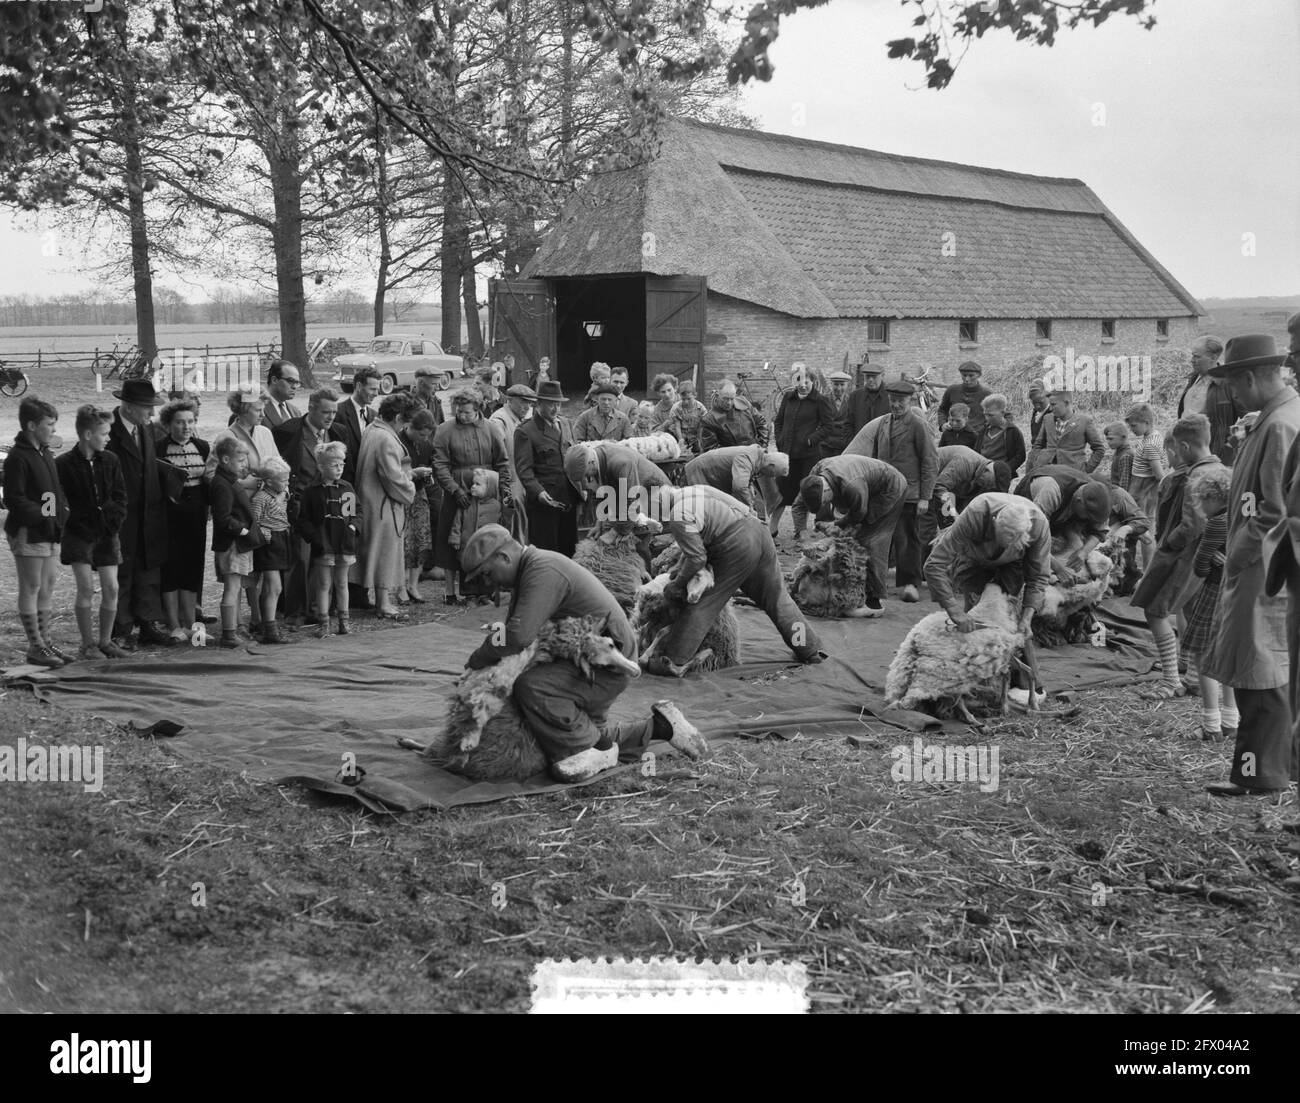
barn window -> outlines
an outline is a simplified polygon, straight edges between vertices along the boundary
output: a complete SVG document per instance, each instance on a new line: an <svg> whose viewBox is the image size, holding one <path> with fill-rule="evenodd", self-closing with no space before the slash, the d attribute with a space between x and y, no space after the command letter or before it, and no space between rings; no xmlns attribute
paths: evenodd
<svg viewBox="0 0 1300 1103"><path fill-rule="evenodd" d="M1036 320L1036 338L1042 340L1050 340L1052 335L1052 323L1051 319L1045 318L1040 318Z"/></svg>
<svg viewBox="0 0 1300 1103"><path fill-rule="evenodd" d="M1166 317L1165 319L1157 319L1156 324L1156 335L1160 338L1168 338L1169 334L1169 321Z"/></svg>
<svg viewBox="0 0 1300 1103"><path fill-rule="evenodd" d="M600 321L587 321L583 323L584 330L588 338L599 338L603 336L604 323Z"/></svg>
<svg viewBox="0 0 1300 1103"><path fill-rule="evenodd" d="M966 343L975 343L978 339L978 322L974 319L964 319L959 321L959 341Z"/></svg>
<svg viewBox="0 0 1300 1103"><path fill-rule="evenodd" d="M887 319L868 319L867 326L867 339L869 343L884 344L889 343L889 323Z"/></svg>
<svg viewBox="0 0 1300 1103"><path fill-rule="evenodd" d="M1103 319L1101 323L1102 337L1108 339L1114 339L1115 335L1115 319Z"/></svg>

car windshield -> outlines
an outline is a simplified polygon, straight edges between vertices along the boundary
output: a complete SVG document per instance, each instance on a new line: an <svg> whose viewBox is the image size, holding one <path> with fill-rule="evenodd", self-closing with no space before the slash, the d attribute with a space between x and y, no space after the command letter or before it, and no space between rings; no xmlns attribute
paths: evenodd
<svg viewBox="0 0 1300 1103"><path fill-rule="evenodd" d="M371 341L368 351L373 354L401 354L405 342L400 339L376 338Z"/></svg>

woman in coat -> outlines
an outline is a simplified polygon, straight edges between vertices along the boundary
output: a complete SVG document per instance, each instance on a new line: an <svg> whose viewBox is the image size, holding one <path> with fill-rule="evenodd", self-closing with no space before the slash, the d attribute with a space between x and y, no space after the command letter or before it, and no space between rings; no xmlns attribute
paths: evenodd
<svg viewBox="0 0 1300 1103"><path fill-rule="evenodd" d="M783 395L774 424L777 450L789 456L789 472L778 481L782 499L769 520L769 527L775 536L786 507L791 507L794 539L799 542L808 519L808 512L800 497L800 485L820 459L822 441L836 429L835 413L829 399L816 388L810 375L804 370L795 387Z"/></svg>
<svg viewBox="0 0 1300 1103"><path fill-rule="evenodd" d="M459 552L451 543L452 530L459 514L461 548L480 524L470 491L475 468L485 468L497 472L499 499L503 512L512 500L508 457L500 435L489 426L482 415L482 400L477 391L467 388L455 394L452 401L453 419L438 427L433 439L435 477L443 492L443 505L439 512L435 546L435 563L449 572L460 572ZM457 576L448 574L446 603L457 604ZM473 584L476 594L486 594L482 583ZM503 518L502 524L509 528L509 518Z"/></svg>
<svg viewBox="0 0 1300 1103"><path fill-rule="evenodd" d="M204 570L207 554L208 488L203 476L210 452L210 444L196 435L197 405L187 398L170 402L160 410L159 419L164 435L159 438L156 449L158 457L179 471L180 496L167 502L167 519L170 542L168 557L161 570L161 594L170 637L178 642L187 642L196 619L196 606L203 587Z"/></svg>
<svg viewBox="0 0 1300 1103"><path fill-rule="evenodd" d="M414 409L414 400L406 393L396 393L383 398L375 421L362 433L358 457L355 488L362 513L362 587L375 590L375 614L381 618L403 620L408 618L394 605L390 591L401 592L405 585L405 534L408 508L414 503L416 489L410 457L400 438Z"/></svg>

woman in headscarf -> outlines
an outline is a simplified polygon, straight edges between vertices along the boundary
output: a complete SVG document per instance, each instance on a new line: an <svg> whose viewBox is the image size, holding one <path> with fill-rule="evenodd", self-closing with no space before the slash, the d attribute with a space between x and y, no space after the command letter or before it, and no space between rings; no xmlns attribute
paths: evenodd
<svg viewBox="0 0 1300 1103"><path fill-rule="evenodd" d="M452 400L453 419L436 428L433 439L433 461L434 475L443 492L443 505L439 512L435 548L435 563L446 570L446 604L458 604L457 588L460 565L458 548L451 544L452 532L459 518L460 548L481 524L471 491L476 467L493 471L498 475L498 494L502 511L509 510L511 499L509 463L501 436L489 426L482 413L482 399L477 389L467 388L455 393ZM462 596L485 595L484 583L467 584L460 582ZM501 522L509 528L507 517Z"/></svg>

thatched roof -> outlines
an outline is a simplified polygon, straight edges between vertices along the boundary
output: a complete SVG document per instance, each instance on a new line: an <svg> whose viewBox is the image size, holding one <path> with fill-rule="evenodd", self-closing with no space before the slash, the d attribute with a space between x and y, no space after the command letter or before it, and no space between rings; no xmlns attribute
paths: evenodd
<svg viewBox="0 0 1300 1103"><path fill-rule="evenodd" d="M640 273L705 276L714 291L801 317L1171 317L1206 313L1203 307L1149 254L1082 182L907 157L770 134L676 120L665 126L658 155L645 165L597 178L572 199L522 274L529 277L568 277ZM956 255L943 255L943 243L952 240Z"/></svg>

